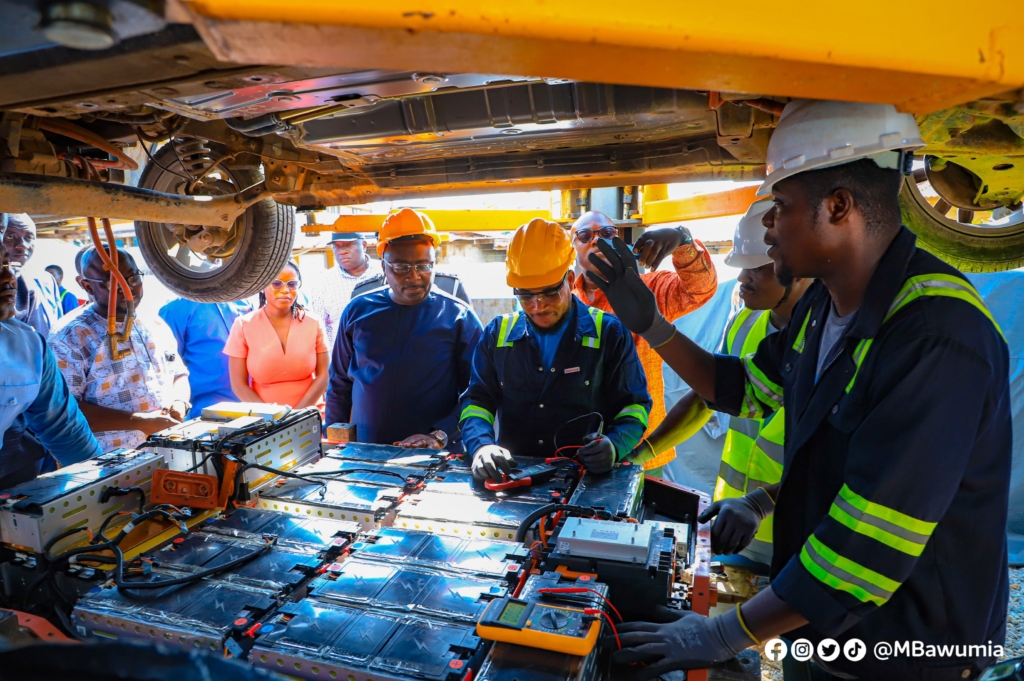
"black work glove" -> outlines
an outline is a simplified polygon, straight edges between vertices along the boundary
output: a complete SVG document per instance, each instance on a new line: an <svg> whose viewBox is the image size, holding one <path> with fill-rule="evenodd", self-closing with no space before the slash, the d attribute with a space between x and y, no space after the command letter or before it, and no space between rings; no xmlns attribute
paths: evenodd
<svg viewBox="0 0 1024 681"><path fill-rule="evenodd" d="M711 533L712 553L727 555L741 551L749 545L758 529L762 520L774 512L775 504L768 493L761 487L746 495L738 498L724 499L713 503L697 518L702 524L716 517Z"/></svg>
<svg viewBox="0 0 1024 681"><path fill-rule="evenodd" d="M679 247L684 244L690 244L693 240L689 231L684 226L675 228L664 228L647 231L636 240L633 246L633 252L639 255L639 263L652 270L656 270L664 258L670 255Z"/></svg>
<svg viewBox="0 0 1024 681"><path fill-rule="evenodd" d="M654 348L668 341L675 332L674 328L659 312L654 294L640 278L636 261L628 246L617 236L611 243L604 239L597 239L597 247L605 257L605 260L592 253L588 256L589 260L602 276L587 271L586 275L606 296L615 314L629 330L642 336Z"/></svg>
<svg viewBox="0 0 1024 681"><path fill-rule="evenodd" d="M595 433L583 437L584 447L578 451L578 458L588 471L595 474L603 474L611 471L616 459L615 447L608 437Z"/></svg>
<svg viewBox="0 0 1024 681"><path fill-rule="evenodd" d="M736 608L720 616L710 618L688 611L673 611L660 606L656 614L663 619L675 616L674 621L662 624L651 622L626 623L618 627L622 648L613 654L612 659L616 664L647 663L635 672L635 681L646 681L675 670L706 668L734 657L747 648L758 643L745 632Z"/></svg>

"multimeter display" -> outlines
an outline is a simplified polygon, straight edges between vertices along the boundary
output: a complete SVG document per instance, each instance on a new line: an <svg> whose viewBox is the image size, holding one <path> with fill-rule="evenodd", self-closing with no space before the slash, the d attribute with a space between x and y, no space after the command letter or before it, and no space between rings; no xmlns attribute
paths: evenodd
<svg viewBox="0 0 1024 681"><path fill-rule="evenodd" d="M527 607L526 604L509 601L499 617L497 621L512 626L516 626L520 620Z"/></svg>

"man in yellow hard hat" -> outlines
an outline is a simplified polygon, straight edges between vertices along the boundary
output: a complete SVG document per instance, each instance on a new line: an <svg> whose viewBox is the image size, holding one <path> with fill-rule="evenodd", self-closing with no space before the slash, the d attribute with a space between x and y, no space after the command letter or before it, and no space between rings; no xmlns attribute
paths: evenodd
<svg viewBox="0 0 1024 681"><path fill-rule="evenodd" d="M491 478L498 481L520 461L575 453L590 473L606 473L638 444L647 426L652 401L632 337L615 316L586 305L573 296L575 253L567 231L556 223L537 218L516 230L507 253L507 280L523 309L495 318L487 327L473 357L472 378L462 400L460 422L467 453L473 454L473 473L478 479Z"/></svg>
<svg viewBox="0 0 1024 681"><path fill-rule="evenodd" d="M386 219L379 233L377 251L381 258L388 287L357 297L347 305L341 317L333 353L326 404L327 423L348 422L356 424L356 438L362 442L442 447L448 445L457 446L456 420L459 396L469 382L471 356L483 330L477 316L465 302L432 287L438 234L428 216L406 207Z"/></svg>

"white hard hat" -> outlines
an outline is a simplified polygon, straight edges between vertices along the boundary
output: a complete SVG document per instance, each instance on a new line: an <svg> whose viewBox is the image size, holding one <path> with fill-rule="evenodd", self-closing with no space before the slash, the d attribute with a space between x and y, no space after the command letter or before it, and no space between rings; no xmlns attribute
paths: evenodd
<svg viewBox="0 0 1024 681"><path fill-rule="evenodd" d="M845 163L871 157L882 168L899 168L902 155L894 152L918 149L925 146L914 118L911 114L898 113L893 105L809 100L793 100L786 105L768 146L766 179L756 193L760 196L770 195L773 184L799 173Z"/></svg>
<svg viewBox="0 0 1024 681"><path fill-rule="evenodd" d="M764 237L767 231L761 221L766 212L773 207L773 199L762 199L753 203L738 223L733 238L733 247L725 259L725 265L742 269L755 269L773 262L767 254L768 246L764 241Z"/></svg>

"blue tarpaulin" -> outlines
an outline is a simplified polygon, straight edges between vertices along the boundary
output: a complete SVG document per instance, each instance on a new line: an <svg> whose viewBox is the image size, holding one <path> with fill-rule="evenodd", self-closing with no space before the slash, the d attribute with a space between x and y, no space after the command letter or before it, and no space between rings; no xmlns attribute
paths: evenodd
<svg viewBox="0 0 1024 681"><path fill-rule="evenodd" d="M1013 463L1011 478L1008 530L1011 536L1011 563L1016 553L1024 563L1024 537L1017 538L1013 535L1024 535L1024 448L1018 435L1024 431L1024 327L1024 271L967 275L983 298L1007 339L1010 355L1012 413L1014 430ZM663 470L665 478L711 492L717 474L728 416L717 415L698 434L676 448L677 458ZM735 280L721 282L715 297L706 305L677 321L676 328L709 351L716 351L733 305ZM666 401L669 409L689 387L666 366L665 371Z"/></svg>

